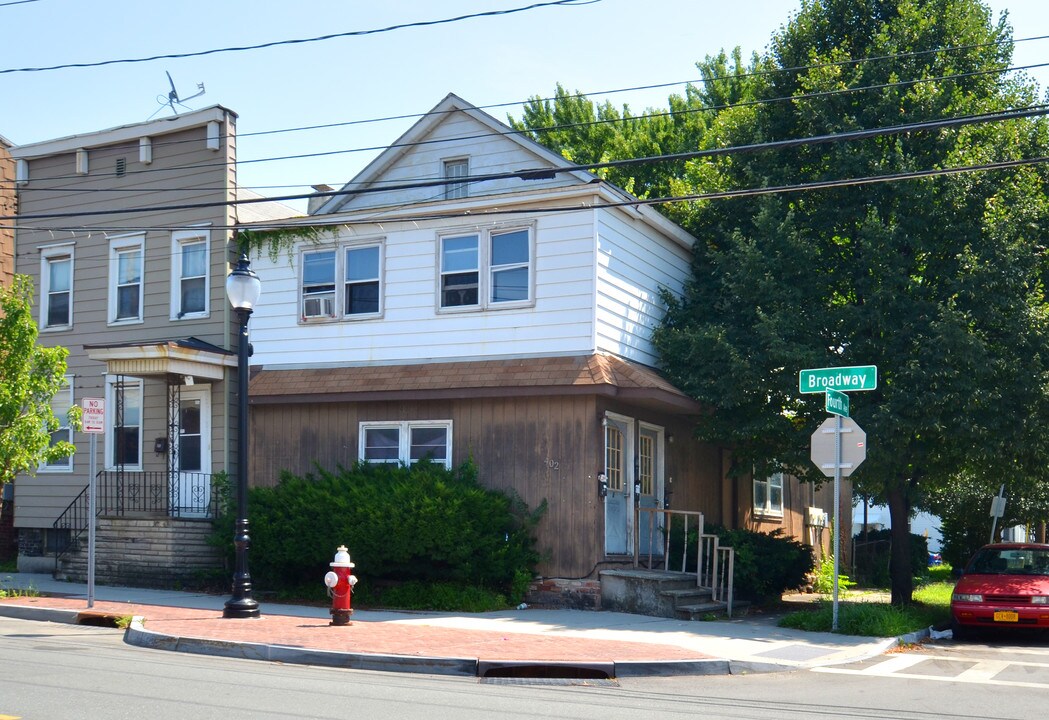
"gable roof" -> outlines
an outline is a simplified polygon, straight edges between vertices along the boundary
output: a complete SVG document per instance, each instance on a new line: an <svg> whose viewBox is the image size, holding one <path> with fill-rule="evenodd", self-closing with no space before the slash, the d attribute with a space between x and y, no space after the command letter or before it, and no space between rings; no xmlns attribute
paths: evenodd
<svg viewBox="0 0 1049 720"><path fill-rule="evenodd" d="M488 129L494 135L499 135L516 144L528 153L536 157L539 166L520 170L534 170L554 168L564 169L582 184L590 183L600 179L585 170L568 170L574 166L562 157L479 109L453 93L449 93L446 97L381 153L349 182L340 189L339 193L349 193L371 185L381 178L386 171L429 135L453 113L462 112ZM339 212L353 195L335 194L317 208L313 214L321 215Z"/></svg>

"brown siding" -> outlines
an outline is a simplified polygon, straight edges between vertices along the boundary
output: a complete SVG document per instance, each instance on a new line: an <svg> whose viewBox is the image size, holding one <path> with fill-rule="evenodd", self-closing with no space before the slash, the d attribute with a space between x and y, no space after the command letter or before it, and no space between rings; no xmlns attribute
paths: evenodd
<svg viewBox="0 0 1049 720"><path fill-rule="evenodd" d="M453 422L453 465L472 458L478 465L481 482L489 487L516 492L533 509L545 499L549 507L539 527L540 549L547 557L539 569L542 574L560 577L585 577L604 561L604 505L597 492L596 475L604 463L601 415L607 408L663 427L676 439L667 445L667 476L673 478L673 508L702 510L712 521L720 521L720 457L717 451L692 440L687 422L642 409L619 406L599 409L594 396L556 396L412 402L369 403L259 404L252 405L252 483L258 486L274 486L282 469L301 474L312 470L316 461L326 469L351 465L357 458L359 422L449 419Z"/></svg>

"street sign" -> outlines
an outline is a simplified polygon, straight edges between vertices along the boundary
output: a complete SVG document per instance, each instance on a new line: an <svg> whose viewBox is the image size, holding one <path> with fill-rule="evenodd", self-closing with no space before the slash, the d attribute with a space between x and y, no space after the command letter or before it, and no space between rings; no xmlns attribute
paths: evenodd
<svg viewBox="0 0 1049 720"><path fill-rule="evenodd" d="M105 401L101 398L82 398L82 432L90 434L103 434L105 431Z"/></svg>
<svg viewBox="0 0 1049 720"><path fill-rule="evenodd" d="M815 465L828 477L835 477L836 461L836 445L835 436L838 419L832 417L824 421L811 437L811 458ZM847 477L866 459L866 434L851 418L842 417L841 452L840 472L842 477Z"/></svg>
<svg viewBox="0 0 1049 720"><path fill-rule="evenodd" d="M850 415L850 404L848 395L831 388L826 389L825 408L828 413L839 415L848 418Z"/></svg>
<svg viewBox="0 0 1049 720"><path fill-rule="evenodd" d="M817 393L832 389L842 392L853 391L868 391L877 388L877 366L864 366L810 369L801 370L799 374L799 389L801 393Z"/></svg>

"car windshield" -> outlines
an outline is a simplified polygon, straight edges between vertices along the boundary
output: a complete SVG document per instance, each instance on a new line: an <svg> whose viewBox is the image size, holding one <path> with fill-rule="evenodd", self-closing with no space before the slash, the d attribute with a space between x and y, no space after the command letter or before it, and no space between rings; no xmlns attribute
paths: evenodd
<svg viewBox="0 0 1049 720"><path fill-rule="evenodd" d="M982 548L974 557L969 567L969 572L980 574L1034 575L1049 576L1049 548Z"/></svg>

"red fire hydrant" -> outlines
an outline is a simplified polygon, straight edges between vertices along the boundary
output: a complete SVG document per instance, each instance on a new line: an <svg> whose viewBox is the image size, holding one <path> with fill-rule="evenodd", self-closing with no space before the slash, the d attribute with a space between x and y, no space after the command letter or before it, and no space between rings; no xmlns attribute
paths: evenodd
<svg viewBox="0 0 1049 720"><path fill-rule="evenodd" d="M349 618L352 613L351 604L351 596L354 585L358 582L358 578L352 574L353 563L345 546L338 546L334 559L329 565L334 569L325 574L324 581L332 597L332 606L330 610L332 617L331 625L345 625L350 624Z"/></svg>

